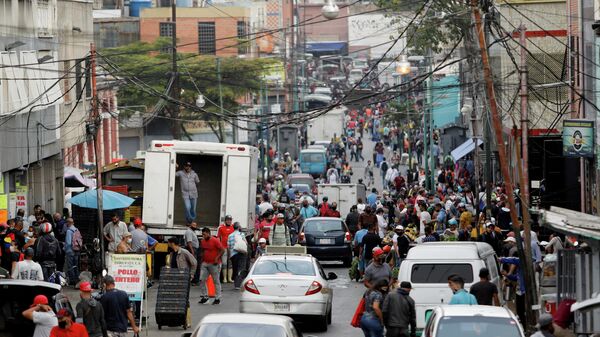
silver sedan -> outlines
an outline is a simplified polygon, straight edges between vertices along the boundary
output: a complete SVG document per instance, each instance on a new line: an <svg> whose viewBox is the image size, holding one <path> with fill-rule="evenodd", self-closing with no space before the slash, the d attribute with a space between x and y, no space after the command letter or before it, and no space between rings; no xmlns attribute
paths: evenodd
<svg viewBox="0 0 600 337"><path fill-rule="evenodd" d="M325 274L324 270L315 258L307 254L282 255L276 254L266 254L257 259L243 283L242 294L240 300L240 313L278 314L300 319L309 318L316 318L320 330L326 331L328 326L331 322L333 291L330 287L328 281L338 277L333 273Z"/></svg>

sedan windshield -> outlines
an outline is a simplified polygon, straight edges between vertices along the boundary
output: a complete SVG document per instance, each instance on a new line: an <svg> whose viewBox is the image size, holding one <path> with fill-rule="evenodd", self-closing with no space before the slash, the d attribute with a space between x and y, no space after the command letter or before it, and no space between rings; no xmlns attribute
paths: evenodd
<svg viewBox="0 0 600 337"><path fill-rule="evenodd" d="M253 271L253 275L273 275L284 274L288 275L311 276L315 276L315 269L313 264L311 261L287 259L278 260L262 259L257 262Z"/></svg>
<svg viewBox="0 0 600 337"><path fill-rule="evenodd" d="M242 336L247 337L262 337L266 336L273 337L286 337L286 333L283 327L274 325L258 324L227 323L226 323L216 323L212 324L203 324L200 328L197 337L238 337Z"/></svg>
<svg viewBox="0 0 600 337"><path fill-rule="evenodd" d="M455 316L451 317L442 317L438 326L436 337L454 337L458 336L463 337L520 337L522 336L518 327L518 323L514 320L509 318L474 316Z"/></svg>

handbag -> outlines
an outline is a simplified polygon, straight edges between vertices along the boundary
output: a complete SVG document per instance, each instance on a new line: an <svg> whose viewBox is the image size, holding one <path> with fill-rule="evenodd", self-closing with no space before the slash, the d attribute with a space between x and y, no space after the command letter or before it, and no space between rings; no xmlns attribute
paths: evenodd
<svg viewBox="0 0 600 337"><path fill-rule="evenodd" d="M359 302L352 319L351 322L351 326L358 328L360 327L360 322L364 312L366 304L365 305L365 300L364 295Z"/></svg>
<svg viewBox="0 0 600 337"><path fill-rule="evenodd" d="M238 253L247 254L247 244L243 236L241 234L239 235L235 235L234 239L234 243L233 250L237 252Z"/></svg>

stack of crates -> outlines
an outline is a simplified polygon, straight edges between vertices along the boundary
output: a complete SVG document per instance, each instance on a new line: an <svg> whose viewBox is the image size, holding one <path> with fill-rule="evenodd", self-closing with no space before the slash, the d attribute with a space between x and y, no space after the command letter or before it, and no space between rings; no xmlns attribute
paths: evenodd
<svg viewBox="0 0 600 337"><path fill-rule="evenodd" d="M190 282L190 274L188 269L180 269L163 267L160 273L159 286L157 295L155 316L159 331L164 326L174 327L181 326L186 330L189 326L189 304Z"/></svg>

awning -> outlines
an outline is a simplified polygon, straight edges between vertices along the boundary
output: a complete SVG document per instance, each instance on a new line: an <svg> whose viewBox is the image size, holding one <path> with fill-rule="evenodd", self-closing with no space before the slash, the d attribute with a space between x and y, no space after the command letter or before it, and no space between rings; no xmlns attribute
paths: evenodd
<svg viewBox="0 0 600 337"><path fill-rule="evenodd" d="M306 49L308 53L326 53L339 54L343 54L343 51L347 50L347 42L335 41L337 42L312 42L306 44Z"/></svg>
<svg viewBox="0 0 600 337"><path fill-rule="evenodd" d="M64 175L65 187L94 187L95 183L93 180L85 178L81 175L82 171L76 168L72 167L64 166Z"/></svg>
<svg viewBox="0 0 600 337"><path fill-rule="evenodd" d="M577 303L572 304L571 308L571 312L580 311L587 311L592 310L600 306L600 294L596 294L596 296L585 300L576 302Z"/></svg>
<svg viewBox="0 0 600 337"><path fill-rule="evenodd" d="M451 152L451 156L453 157L454 161L458 161L459 160L471 152L475 149L475 147L473 139L468 139L468 140L453 150ZM480 139L477 140L478 146L482 144L484 142Z"/></svg>

